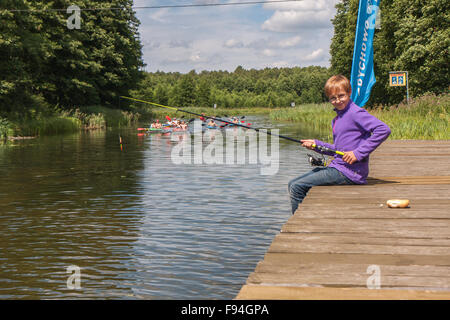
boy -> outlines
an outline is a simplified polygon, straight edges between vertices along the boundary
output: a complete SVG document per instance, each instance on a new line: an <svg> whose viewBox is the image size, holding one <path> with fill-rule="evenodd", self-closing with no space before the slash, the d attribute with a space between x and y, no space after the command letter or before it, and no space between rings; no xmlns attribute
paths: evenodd
<svg viewBox="0 0 450 320"><path fill-rule="evenodd" d="M390 128L385 124L358 106L350 99L351 93L351 86L349 80L340 74L330 78L325 85L325 93L337 114L332 121L333 138L334 144L331 145L318 140L301 140L302 146L330 156L334 156L334 160L326 167L316 168L306 174L291 180L288 185L293 215L311 187L319 185L333 185L366 184L369 168L369 154L375 150L391 133ZM324 146L331 149L343 151L345 155L341 156L317 150L313 147L314 143L317 146Z"/></svg>

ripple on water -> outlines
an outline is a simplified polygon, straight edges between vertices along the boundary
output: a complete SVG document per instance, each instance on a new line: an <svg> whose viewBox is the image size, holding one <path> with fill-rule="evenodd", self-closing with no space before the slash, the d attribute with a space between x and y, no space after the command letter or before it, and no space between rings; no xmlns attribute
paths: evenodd
<svg viewBox="0 0 450 320"><path fill-rule="evenodd" d="M301 159L306 155L297 145L280 143L280 168L275 176L261 176L259 165L174 165L171 160L171 149L177 143L168 136L156 135L138 138L133 130L109 130L100 132L38 139L31 144L24 143L21 148L12 148L0 154L0 173L3 179L0 189L0 227L2 231L0 245L0 299L22 299L27 298L52 299L229 299L234 297L265 252L282 225L290 216L286 182L309 169ZM81 273L81 290L71 290L67 288L68 266L79 266ZM117 137L119 133L127 143L121 151L117 144Z"/></svg>

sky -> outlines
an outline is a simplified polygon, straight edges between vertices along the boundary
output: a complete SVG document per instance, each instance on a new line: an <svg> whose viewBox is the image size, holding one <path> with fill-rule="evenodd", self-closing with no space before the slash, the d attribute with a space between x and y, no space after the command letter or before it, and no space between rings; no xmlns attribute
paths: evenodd
<svg viewBox="0 0 450 320"><path fill-rule="evenodd" d="M197 72L219 70L234 71L239 65L246 69L260 69L278 67L304 67L312 65L328 67L330 58L329 49L333 32L331 20L336 13L335 4L340 0L303 0L294 2L205 7L140 9L136 7L189 4L239 2L248 2L253 0L134 0L137 16L141 23L139 30L143 48L143 57L146 64L145 70L149 72L161 71L186 73L192 70Z"/></svg>

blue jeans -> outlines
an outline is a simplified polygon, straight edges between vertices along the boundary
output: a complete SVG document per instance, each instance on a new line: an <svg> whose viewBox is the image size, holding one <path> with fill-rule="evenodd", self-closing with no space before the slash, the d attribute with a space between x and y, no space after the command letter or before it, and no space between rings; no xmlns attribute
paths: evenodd
<svg viewBox="0 0 450 320"><path fill-rule="evenodd" d="M354 182L352 181L335 168L325 167L318 167L309 172L290 181L288 185L288 189L290 197L292 209L292 214L294 214L298 207L305 197L310 188L314 186L324 185L343 185L354 184Z"/></svg>

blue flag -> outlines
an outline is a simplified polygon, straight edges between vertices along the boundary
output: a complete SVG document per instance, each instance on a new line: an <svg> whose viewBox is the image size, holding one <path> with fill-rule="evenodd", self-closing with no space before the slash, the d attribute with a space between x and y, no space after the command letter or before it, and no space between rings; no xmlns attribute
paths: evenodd
<svg viewBox="0 0 450 320"><path fill-rule="evenodd" d="M358 15L355 38L353 58L351 76L352 96L351 98L358 106L363 107L370 97L370 92L372 87L376 81L374 72L373 55L373 39L377 14L379 7L380 0L360 0L359 5Z"/></svg>

